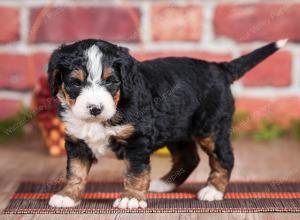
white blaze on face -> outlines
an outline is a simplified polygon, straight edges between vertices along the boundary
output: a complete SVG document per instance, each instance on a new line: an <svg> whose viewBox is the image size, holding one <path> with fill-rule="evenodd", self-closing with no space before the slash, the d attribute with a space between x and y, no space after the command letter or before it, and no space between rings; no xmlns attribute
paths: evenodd
<svg viewBox="0 0 300 220"><path fill-rule="evenodd" d="M80 95L76 98L76 102L72 108L72 112L73 112L75 116L81 119L91 119L96 117L91 115L89 110L89 106L94 105L102 108L102 112L96 118L103 120L109 119L114 115L116 111L116 107L112 96L107 90L104 86L101 86L101 77L103 69L102 62L102 58L103 54L98 47L99 46L93 45L85 51L85 55L87 59L87 66L88 76L87 81L89 85L82 88Z"/></svg>
<svg viewBox="0 0 300 220"><path fill-rule="evenodd" d="M94 45L89 48L89 49L85 51L85 55L87 58L88 59L87 64L87 69L89 73L88 77L88 81L96 83L101 81L102 69L103 71L102 64L102 58L103 54L102 53L96 45Z"/></svg>

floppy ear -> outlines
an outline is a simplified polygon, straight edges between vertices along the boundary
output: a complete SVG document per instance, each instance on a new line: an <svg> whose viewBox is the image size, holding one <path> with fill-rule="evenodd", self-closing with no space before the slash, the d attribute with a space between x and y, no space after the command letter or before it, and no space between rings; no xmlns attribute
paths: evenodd
<svg viewBox="0 0 300 220"><path fill-rule="evenodd" d="M120 75L121 83L121 92L123 97L131 97L134 95L140 96L141 90L138 88L144 86L144 81L142 76L138 68L138 61L133 57L129 54L129 50L127 48L121 47L117 47L119 48L118 53L118 57L116 61L116 65Z"/></svg>
<svg viewBox="0 0 300 220"><path fill-rule="evenodd" d="M136 111L139 111L139 106L148 105L151 101L151 95L147 92L146 87L145 80L141 71L139 67L139 62L133 57L129 54L128 49L124 48L119 48L118 57L116 61L116 65L119 71L120 76L121 80L121 94L122 100L138 100L139 104L141 104L136 106Z"/></svg>
<svg viewBox="0 0 300 220"><path fill-rule="evenodd" d="M134 59L129 53L129 49L124 47L120 47L119 45L118 50L119 48L117 55L118 53L118 58L116 62L116 64L118 67L120 71L121 76L122 78L125 77L132 72L132 68L134 65L135 60Z"/></svg>
<svg viewBox="0 0 300 220"><path fill-rule="evenodd" d="M51 56L49 61L48 68L48 83L50 90L52 96L56 96L58 92L59 88L62 83L61 74L58 68L57 69L59 59L58 54L59 53L56 49Z"/></svg>
<svg viewBox="0 0 300 220"><path fill-rule="evenodd" d="M117 58L115 61L113 66L118 73L119 77L121 81L122 87L125 93L130 92L131 88L130 86L132 79L132 77L133 73L132 73L134 65L134 58L131 56L130 56L128 48L122 47L118 47Z"/></svg>
<svg viewBox="0 0 300 220"><path fill-rule="evenodd" d="M59 88L62 83L61 76L61 74L58 69L54 69L56 70L50 71L52 72L48 71L48 82L50 90L52 96L56 96L58 92Z"/></svg>

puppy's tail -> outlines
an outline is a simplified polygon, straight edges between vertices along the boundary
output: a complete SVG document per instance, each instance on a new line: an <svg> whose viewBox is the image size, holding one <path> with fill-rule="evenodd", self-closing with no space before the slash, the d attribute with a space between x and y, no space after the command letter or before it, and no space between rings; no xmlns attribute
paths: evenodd
<svg viewBox="0 0 300 220"><path fill-rule="evenodd" d="M251 52L250 53L240 57L229 62L226 62L220 63L221 66L228 74L229 81L232 82L240 78L247 72L258 64L281 48L284 47L288 40L286 39L282 39L262 47Z"/></svg>

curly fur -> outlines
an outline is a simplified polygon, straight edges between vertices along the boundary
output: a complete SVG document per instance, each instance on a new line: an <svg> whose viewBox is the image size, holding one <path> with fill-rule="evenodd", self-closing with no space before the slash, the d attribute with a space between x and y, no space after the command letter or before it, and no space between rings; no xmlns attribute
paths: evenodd
<svg viewBox="0 0 300 220"><path fill-rule="evenodd" d="M197 59L182 57L174 57L162 58L141 62L137 61L129 54L127 49L104 41L96 40L85 40L69 45L64 45L52 54L49 64L49 85L53 95L58 95L63 82L66 86L66 90L76 104L77 98L89 86L89 75L100 77L98 70L108 67L112 72L107 79L101 79L100 87L113 97L118 93L118 99L113 114L117 119L109 118L106 122L94 120L84 120L78 124L77 131L86 127L83 123L107 123L108 127L102 126L97 137L97 131L93 131L93 138L102 143L98 138L104 135L105 147L111 148L120 159L125 159L128 163L127 176L139 176L150 168L149 157L152 152L166 145L172 146L173 160L177 167L184 167L185 174L180 178L175 177L170 181L176 185L181 184L198 164L199 160L195 149L195 139L200 140L210 137L212 141L211 147L207 151L213 164L217 164L212 170L212 176L221 169L226 171L225 179L229 179L234 161L230 140L230 135L234 110L234 100L230 88L231 83L241 77L249 70L276 51L279 46L275 43L269 44L246 55L229 62L216 63ZM67 140L66 145L68 158L79 158L87 160L94 160L95 153L90 146L91 140L85 140L84 136L68 134ZM81 69L86 75L79 88L75 88L68 84L70 72L75 69ZM117 141L119 135L104 129L113 130L114 126L123 126L129 124L133 126L132 134L126 135L127 141ZM63 99L59 110L63 121L67 119L72 121L68 112L70 107L63 104ZM93 55L92 59L88 59L86 55L88 48ZM95 55L98 49L101 53L101 62ZM194 158L195 163L191 164L188 158ZM91 95L91 99L96 101L97 97ZM229 182L226 180L213 182ZM95 63L91 62L96 59Z"/></svg>

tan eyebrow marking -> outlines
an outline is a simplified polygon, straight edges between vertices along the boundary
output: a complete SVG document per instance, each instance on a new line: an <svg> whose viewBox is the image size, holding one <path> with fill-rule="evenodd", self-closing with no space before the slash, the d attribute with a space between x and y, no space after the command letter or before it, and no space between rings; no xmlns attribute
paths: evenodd
<svg viewBox="0 0 300 220"><path fill-rule="evenodd" d="M80 80L80 81L84 81L85 75L84 71L80 69L76 70L74 70L71 72L71 76Z"/></svg>
<svg viewBox="0 0 300 220"><path fill-rule="evenodd" d="M113 71L113 69L109 67L105 67L107 68L104 68L103 72L102 77L104 80L111 76Z"/></svg>

